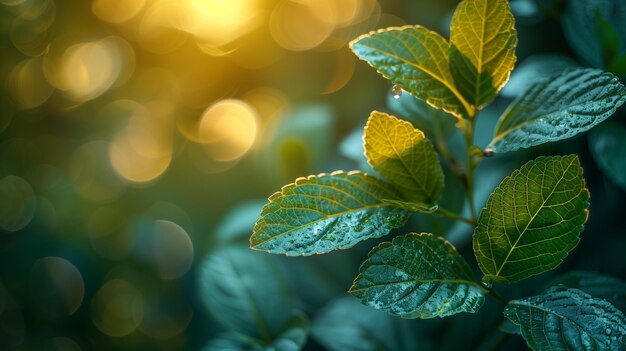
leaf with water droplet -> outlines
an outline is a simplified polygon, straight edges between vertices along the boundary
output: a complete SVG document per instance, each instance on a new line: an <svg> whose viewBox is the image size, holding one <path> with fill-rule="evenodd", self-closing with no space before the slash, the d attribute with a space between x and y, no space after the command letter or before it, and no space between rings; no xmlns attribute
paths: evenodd
<svg viewBox="0 0 626 351"><path fill-rule="evenodd" d="M451 26L451 66L456 85L465 98L472 104L478 108L482 108L492 101L507 81L516 61L515 50L517 43L517 37L514 18L507 0L465 0L458 5L453 16Z"/></svg>
<svg viewBox="0 0 626 351"><path fill-rule="evenodd" d="M579 235L587 218L587 211L589 195L585 185L579 160L575 154L567 156L540 157L526 164L504 179L490 196L485 208L481 211L473 237L474 251L481 270L484 274L483 281L487 283L507 283L521 280L555 268L579 242Z"/></svg>
<svg viewBox="0 0 626 351"><path fill-rule="evenodd" d="M403 91L402 88L397 85L393 84L395 85L392 86L391 93L394 99L399 99L401 96Z"/></svg>
<svg viewBox="0 0 626 351"><path fill-rule="evenodd" d="M439 159L431 143L420 130L416 129L408 122L378 111L373 111L368 120L365 130L364 141L365 155L370 165L382 176L393 184L404 196L410 202L425 204L427 208L432 206L442 197L444 186L444 176Z"/></svg>
<svg viewBox="0 0 626 351"><path fill-rule="evenodd" d="M450 43L440 35L421 26L414 26L392 27L368 33L357 38L349 44L352 50L359 58L366 61L380 73L394 84L418 98L422 99L432 106L446 111L459 118L466 116L472 108L457 89L451 72L449 59Z"/></svg>
<svg viewBox="0 0 626 351"><path fill-rule="evenodd" d="M367 305L404 318L423 318L443 317L462 312L476 313L484 301L485 289L473 279L470 267L451 244L442 238L427 233L419 234L413 233L394 238L392 242L386 242L374 247L362 267L349 292Z"/></svg>
<svg viewBox="0 0 626 351"><path fill-rule="evenodd" d="M612 115L626 100L626 89L613 74L596 69L576 68L567 70L551 77L539 81L512 103L499 119L490 147L496 152L507 152L568 138L589 130Z"/></svg>
<svg viewBox="0 0 626 351"><path fill-rule="evenodd" d="M520 326L522 335L531 349L538 351L549 350L563 350L598 351L621 350L626 332L626 318L623 313L606 301L591 296L580 290L569 288L561 285L552 288L540 295L519 300L511 301L504 311L505 318Z"/></svg>
<svg viewBox="0 0 626 351"><path fill-rule="evenodd" d="M340 171L329 174L323 174L298 179L292 184L287 185L269 198L269 202L262 210L261 217L255 226L250 241L250 246L255 249L291 256L324 253L334 250L349 248L361 241L386 235L391 229L402 226L407 220L409 212L381 201L385 199L401 199L395 189L387 183L365 173L354 171L346 173ZM357 225L368 220L369 224L360 231L354 230Z"/></svg>
<svg viewBox="0 0 626 351"><path fill-rule="evenodd" d="M581 271L571 271L552 280L548 285L551 286L561 284L571 288L579 289L597 298L605 299L626 314L626 281L621 280L612 276L604 275L595 272Z"/></svg>

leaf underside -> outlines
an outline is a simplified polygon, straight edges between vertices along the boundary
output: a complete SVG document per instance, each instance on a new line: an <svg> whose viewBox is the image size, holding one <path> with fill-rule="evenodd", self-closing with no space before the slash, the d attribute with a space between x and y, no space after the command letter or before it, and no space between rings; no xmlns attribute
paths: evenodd
<svg viewBox="0 0 626 351"><path fill-rule="evenodd" d="M587 218L587 211L589 194L585 186L579 161L576 155L567 156L540 157L526 164L504 179L490 196L485 208L481 211L473 237L473 246L480 268L484 274L483 281L487 283L507 283L516 281L556 268L579 241L579 235Z"/></svg>
<svg viewBox="0 0 626 351"><path fill-rule="evenodd" d="M473 280L470 267L466 262L447 241L431 234L418 234L412 233L405 236L397 237L391 242L385 242L372 249L368 258L360 268L360 272L349 292L367 305L404 318L424 318L443 317L462 312L477 312L484 300L484 292L482 287Z"/></svg>
<svg viewBox="0 0 626 351"><path fill-rule="evenodd" d="M470 107L456 87L450 68L449 56L450 48L450 43L440 35L421 26L414 26L392 27L376 31L360 36L350 43L350 47L357 56L367 62L386 78L414 96L425 101L432 106L446 111L459 118L468 115Z"/></svg>
<svg viewBox="0 0 626 351"><path fill-rule="evenodd" d="M420 130L416 129L408 122L378 111L372 111L365 128L364 143L365 155L370 165L382 176L389 181L411 202L432 206L442 197L444 186L444 176L439 159L432 144Z"/></svg>
<svg viewBox="0 0 626 351"><path fill-rule="evenodd" d="M384 236L392 229L403 225L407 220L409 212L382 201L383 199L400 200L396 191L389 185L365 173L355 171L347 173L339 171L331 174L323 174L298 179L292 184L287 185L269 198L269 202L262 210L261 217L255 226L249 243L252 248L278 254L285 254L289 256L308 255L352 247L359 242L366 239Z"/></svg>
<svg viewBox="0 0 626 351"><path fill-rule="evenodd" d="M626 100L626 87L619 82L618 78L611 74L597 69L576 68L569 69L543 80L537 82L511 104L501 117L496 126L494 137L489 145L495 152L506 152L572 137L590 129L612 115Z"/></svg>
<svg viewBox="0 0 626 351"><path fill-rule="evenodd" d="M519 300L511 301L504 311L504 316L520 327L522 335L531 349L536 351L551 350L604 351L613 350L620 350L626 334L626 319L623 313L604 300L595 298L577 289L573 289L562 286L552 288L540 295Z"/></svg>
<svg viewBox="0 0 626 351"><path fill-rule="evenodd" d="M452 73L457 86L465 98L479 109L492 101L507 81L516 61L515 50L517 43L517 35L514 27L515 21L507 0L465 0L459 4L453 16L451 26L451 61Z"/></svg>

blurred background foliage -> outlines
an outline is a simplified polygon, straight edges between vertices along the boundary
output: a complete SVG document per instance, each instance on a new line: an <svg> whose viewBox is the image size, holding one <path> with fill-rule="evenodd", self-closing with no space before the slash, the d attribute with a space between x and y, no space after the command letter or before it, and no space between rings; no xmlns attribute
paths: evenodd
<svg viewBox="0 0 626 351"><path fill-rule="evenodd" d="M407 322L364 307L345 293L373 242L319 257L295 258L277 257L249 250L246 243L266 197L299 176L341 169L368 169L362 156L361 136L366 117L372 109L390 111L413 122L432 138L432 110L406 94L395 100L389 93L390 85L348 51L347 42L361 34L382 27L419 23L446 35L456 1L347 0L0 0L0 327L0 350L229 350L252 349L468 350L487 348L494 341L500 318L498 306L488 303L480 316L468 315L442 320ZM477 145L486 146L499 113L536 78L575 65L600 67L624 77L626 69L626 6L617 1L511 0L519 35L517 70L497 101L483 112L477 130ZM626 278L624 216L626 180L626 117L623 109L588 136L486 160L477 172L480 206L497 183L521 162L541 154L578 153L582 159L591 196L591 213L580 246L555 273L581 268ZM447 237L469 258L470 227L417 215L405 230L434 232ZM447 176L446 207L461 211L464 207L457 180ZM512 298L541 290L549 275L530 284L506 286L504 293ZM459 137L442 116L442 131L453 152L464 153ZM510 339L510 348L522 341Z"/></svg>

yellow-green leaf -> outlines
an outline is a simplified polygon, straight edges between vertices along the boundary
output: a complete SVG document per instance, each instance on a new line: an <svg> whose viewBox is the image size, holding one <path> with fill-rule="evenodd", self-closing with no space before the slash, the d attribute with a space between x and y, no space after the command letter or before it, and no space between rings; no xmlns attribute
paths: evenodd
<svg viewBox="0 0 626 351"><path fill-rule="evenodd" d="M350 47L357 56L367 62L386 78L406 91L425 101L432 106L446 111L459 118L466 116L472 109L456 87L454 81L449 64L450 43L440 35L421 26L414 26L393 27L372 32L359 37L350 43Z"/></svg>
<svg viewBox="0 0 626 351"><path fill-rule="evenodd" d="M579 160L575 154L567 156L540 157L526 164L504 179L491 195L485 207L481 212L473 238L474 251L481 270L485 275L483 279L484 283L507 283L517 281L556 268L579 241L579 235L587 218L587 211L589 195L585 185Z"/></svg>
<svg viewBox="0 0 626 351"><path fill-rule="evenodd" d="M416 129L408 122L378 111L373 111L370 116L365 129L364 141L365 155L370 165L381 175L399 189L406 199L412 202L431 206L439 200L443 192L444 184L444 175L437 155L432 144L420 130Z"/></svg>
<svg viewBox="0 0 626 351"><path fill-rule="evenodd" d="M459 4L454 14L451 25L451 59L453 77L459 90L470 103L480 108L492 101L507 81L516 61L515 50L517 39L514 19L507 0L465 0Z"/></svg>

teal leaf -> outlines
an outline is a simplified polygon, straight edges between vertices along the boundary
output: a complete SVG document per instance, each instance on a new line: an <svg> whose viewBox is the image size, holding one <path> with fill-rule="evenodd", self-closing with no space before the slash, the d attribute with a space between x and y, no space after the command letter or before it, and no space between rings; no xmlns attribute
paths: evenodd
<svg viewBox="0 0 626 351"><path fill-rule="evenodd" d="M456 87L450 68L449 56L450 48L450 43L440 35L421 26L391 27L360 36L350 43L350 47L357 56L367 62L386 78L414 96L425 101L432 106L443 110L459 118L468 115L472 109Z"/></svg>
<svg viewBox="0 0 626 351"><path fill-rule="evenodd" d="M339 171L331 174L323 174L298 179L293 183L286 186L269 198L269 202L262 210L261 217L255 226L250 241L250 246L254 249L291 256L324 253L334 250L349 248L361 241L386 235L390 230L401 226L406 222L409 212L381 201L385 199L400 199L396 191L389 185L367 174L356 171L347 173Z"/></svg>
<svg viewBox="0 0 626 351"><path fill-rule="evenodd" d="M500 118L495 130L494 137L489 146L496 152L506 152L572 137L590 129L612 115L626 100L626 89L614 75L595 69L576 68L567 70L551 77L539 81L512 103Z"/></svg>
<svg viewBox="0 0 626 351"><path fill-rule="evenodd" d="M245 247L237 245L221 248L211 252L203 262L199 270L198 278L201 300L215 318L231 331L239 333L266 343L271 343L280 334L283 327L288 321L294 308L291 291L288 286L284 273L277 264L275 257L252 251Z"/></svg>
<svg viewBox="0 0 626 351"><path fill-rule="evenodd" d="M367 305L404 318L423 318L443 317L462 312L476 313L484 301L484 288L473 280L470 267L453 246L442 238L429 234L410 234L394 238L392 242L385 242L375 247L369 254L368 258L360 268L360 272L349 292Z"/></svg>
<svg viewBox="0 0 626 351"><path fill-rule="evenodd" d="M579 242L579 235L587 218L587 211L589 195L585 185L577 155L568 156L540 157L526 164L504 179L491 195L480 214L473 238L474 251L481 270L484 274L483 283L508 283L520 280L555 268Z"/></svg>
<svg viewBox="0 0 626 351"><path fill-rule="evenodd" d="M421 337L419 331L411 328L411 321L395 318L383 312L364 306L355 299L347 297L333 301L313 320L312 337L329 351L339 351L350 350L359 351L428 350L432 349L428 342L428 338Z"/></svg>
<svg viewBox="0 0 626 351"><path fill-rule="evenodd" d="M431 208L439 200L442 195L444 187L444 176L439 159L432 144L425 136L423 132L415 128L408 122L378 111L372 111L365 128L364 143L365 155L369 163L378 173L395 186L409 202L424 204Z"/></svg>
<svg viewBox="0 0 626 351"><path fill-rule="evenodd" d="M302 350L308 338L309 329L309 323L304 315L297 313L286 324L276 339L268 343L258 340L233 332L223 334L210 341L201 351L297 351Z"/></svg>
<svg viewBox="0 0 626 351"><path fill-rule="evenodd" d="M258 215L264 205L264 201L258 200L253 200L242 203L231 209L227 213L220 221L215 230L216 237L223 243L227 243L241 240L248 237L250 229L255 223L258 218Z"/></svg>
<svg viewBox="0 0 626 351"><path fill-rule="evenodd" d="M620 350L626 334L626 318L623 313L604 300L595 298L577 289L569 289L563 286L558 286L552 288L540 295L519 300L511 301L504 311L505 317L520 326L522 335L531 349L536 351L553 350L602 351L607 350Z"/></svg>
<svg viewBox="0 0 626 351"><path fill-rule="evenodd" d="M589 143L590 150L596 162L605 175L624 190L626 190L626 126L616 123L609 123L599 127L592 132L590 136Z"/></svg>
<svg viewBox="0 0 626 351"><path fill-rule="evenodd" d="M492 101L507 81L516 61L515 50L517 43L517 36L514 19L507 0L465 0L458 5L452 19L451 28L451 62L452 72L456 84L463 95L470 103L480 109Z"/></svg>
<svg viewBox="0 0 626 351"><path fill-rule="evenodd" d="M575 288L583 291L597 298L604 299L626 314L626 281L613 277L593 272L581 271L571 271L552 280L549 285L556 285L561 284L571 288Z"/></svg>
<svg viewBox="0 0 626 351"><path fill-rule="evenodd" d="M569 56L563 54L549 53L548 54L542 53L529 56L520 63L511 74L510 79L501 91L502 96L513 98L517 98L528 90L537 80L563 71L566 69L576 67L577 65L576 61Z"/></svg>

